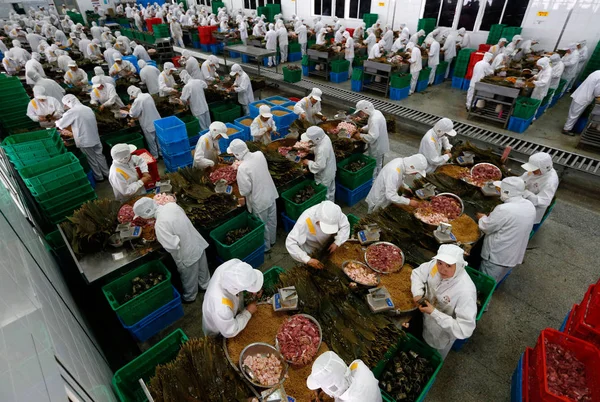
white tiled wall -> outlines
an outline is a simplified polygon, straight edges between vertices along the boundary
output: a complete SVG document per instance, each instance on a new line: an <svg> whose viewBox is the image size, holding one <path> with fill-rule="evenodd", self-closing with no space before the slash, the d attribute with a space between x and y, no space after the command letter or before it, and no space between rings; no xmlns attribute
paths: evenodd
<svg viewBox="0 0 600 402"><path fill-rule="evenodd" d="M96 402L107 402L116 400L109 390L112 374L71 297L56 262L44 246L43 242L17 208L5 188L0 183L0 383L0 402L27 402L66 401L66 395L64 382L59 372L57 359Z"/></svg>

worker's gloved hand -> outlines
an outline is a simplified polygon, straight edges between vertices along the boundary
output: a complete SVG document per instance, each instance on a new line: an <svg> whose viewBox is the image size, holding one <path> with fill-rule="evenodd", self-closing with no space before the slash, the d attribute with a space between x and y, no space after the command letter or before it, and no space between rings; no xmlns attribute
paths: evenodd
<svg viewBox="0 0 600 402"><path fill-rule="evenodd" d="M142 176L141 180L144 184L145 185L151 182L152 180L152 178L150 174L146 173L145 172Z"/></svg>
<svg viewBox="0 0 600 402"><path fill-rule="evenodd" d="M477 213L476 216L477 219L479 220L487 216L486 214L481 213Z"/></svg>
<svg viewBox="0 0 600 402"><path fill-rule="evenodd" d="M409 203L410 206L412 207L419 208L421 204L421 202L413 199L411 199Z"/></svg>
<svg viewBox="0 0 600 402"><path fill-rule="evenodd" d="M419 309L422 313L427 314L432 314L433 310L434 312L434 308L429 301L425 300L424 300L422 304L418 306Z"/></svg>
<svg viewBox="0 0 600 402"><path fill-rule="evenodd" d="M329 246L328 250L331 255L333 253L337 250L338 246L337 244L333 243Z"/></svg>
<svg viewBox="0 0 600 402"><path fill-rule="evenodd" d="M250 303L246 308L246 310L252 314L255 314L257 311L257 304L255 303Z"/></svg>
<svg viewBox="0 0 600 402"><path fill-rule="evenodd" d="M305 120L306 118L306 114L304 113L303 112L300 116L301 119Z"/></svg>
<svg viewBox="0 0 600 402"><path fill-rule="evenodd" d="M319 269L323 269L324 267L322 263L320 261L313 258L312 258L308 261L307 265L311 266L312 268Z"/></svg>

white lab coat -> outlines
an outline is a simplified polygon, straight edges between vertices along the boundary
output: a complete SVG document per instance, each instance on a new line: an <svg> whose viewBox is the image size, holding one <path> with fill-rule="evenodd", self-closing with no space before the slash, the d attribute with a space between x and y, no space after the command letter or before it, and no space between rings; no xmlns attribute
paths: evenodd
<svg viewBox="0 0 600 402"><path fill-rule="evenodd" d="M144 159L136 155L132 155L130 161L126 164L120 163L113 160L109 174L109 181L113 189L116 201L124 201L136 195L144 195L145 193L144 183L138 179L138 174L136 170L136 166L140 168L141 173L148 173L148 167Z"/></svg>
<svg viewBox="0 0 600 402"><path fill-rule="evenodd" d="M411 74L420 72L422 69L422 60L421 53L420 49L416 46L412 49L411 54L411 56L409 60L410 66L410 72Z"/></svg>
<svg viewBox="0 0 600 402"><path fill-rule="evenodd" d="M88 79L87 75L84 70L83 70L79 68L74 72L70 69L65 73L64 77L65 83L75 85L83 83L85 85L89 84L88 83Z"/></svg>
<svg viewBox="0 0 600 402"><path fill-rule="evenodd" d="M154 100L150 94L146 93L140 93L133 102L129 113L131 117L139 119L140 126L145 133L155 132L154 121L161 119L161 117L157 110Z"/></svg>
<svg viewBox="0 0 600 402"><path fill-rule="evenodd" d="M116 62L111 66L109 71L109 75L113 76L115 75L119 75L119 76L125 73L134 73L134 75L137 71L134 65L130 62L126 60L122 60L121 65L117 64Z"/></svg>
<svg viewBox="0 0 600 402"><path fill-rule="evenodd" d="M40 62L32 58L25 63L25 69L26 83L30 85L34 85L36 83L26 74L30 71L34 71L38 73L42 78L46 78L46 75L44 71L43 67Z"/></svg>
<svg viewBox="0 0 600 402"><path fill-rule="evenodd" d="M399 38L395 40L392 46L391 51L394 53L396 53L405 47L405 43L402 38L403 37L399 37Z"/></svg>
<svg viewBox="0 0 600 402"><path fill-rule="evenodd" d="M382 397L378 382L373 373L361 360L355 360L350 365L350 371L351 381L350 386L341 396L334 399L335 402L382 402Z"/></svg>
<svg viewBox="0 0 600 402"><path fill-rule="evenodd" d="M541 175L535 175L531 172L527 172L520 177L525 181L527 191L523 196L534 205L536 210L536 218L534 224L539 224L541 221L547 209L551 204L559 185L559 179L556 172L554 169Z"/></svg>
<svg viewBox="0 0 600 402"><path fill-rule="evenodd" d="M208 83L215 80L217 78L219 78L216 67L215 67L211 64L209 60L207 60L202 63L201 70L204 77L204 80Z"/></svg>
<svg viewBox="0 0 600 402"><path fill-rule="evenodd" d="M210 131L200 137L196 145L194 156L194 161L193 166L196 168L204 169L208 167L211 167L218 163L218 157L221 153L219 144L219 140L214 140L212 137Z"/></svg>
<svg viewBox="0 0 600 402"><path fill-rule="evenodd" d="M242 105L246 106L253 102L254 102L254 94L253 92L250 78L247 73L241 72L237 75L233 86L234 90L238 95L238 102Z"/></svg>
<svg viewBox="0 0 600 402"><path fill-rule="evenodd" d="M374 110L372 114L369 117L367 125L368 130L366 134L360 134L361 138L368 143L367 154L376 159L380 169L385 153L390 152L389 140L385 116L379 110Z"/></svg>
<svg viewBox="0 0 600 402"><path fill-rule="evenodd" d="M600 96L600 70L598 70L588 76L585 80L577 89L571 96L574 102L580 105L589 105L596 97Z"/></svg>
<svg viewBox="0 0 600 402"><path fill-rule="evenodd" d="M578 66L579 60L579 54L578 50L574 50L571 54L565 54L562 59L564 66L564 70L562 78L568 82L574 79L577 73Z"/></svg>
<svg viewBox="0 0 600 402"><path fill-rule="evenodd" d="M137 57L138 60L150 61L151 59L145 48L141 45L138 44L133 50L133 55Z"/></svg>
<svg viewBox="0 0 600 402"><path fill-rule="evenodd" d="M265 37L266 41L266 45L265 46L267 50L276 50L277 48L277 44L278 34L276 30L270 30L266 33Z"/></svg>
<svg viewBox="0 0 600 402"><path fill-rule="evenodd" d="M360 40L364 39L364 29L361 27L357 27L354 32L353 35L353 39L357 40L361 39Z"/></svg>
<svg viewBox="0 0 600 402"><path fill-rule="evenodd" d="M220 334L226 338L231 338L236 336L246 327L252 316L250 312L246 310L239 312L241 304L238 294L244 289L232 289L231 283L226 287L237 292L233 293L225 289L223 276L225 271L230 267L242 262L238 259L232 259L219 266L215 271L205 294L202 309L202 325L203 331L206 336L215 336Z"/></svg>
<svg viewBox="0 0 600 402"><path fill-rule="evenodd" d="M371 51L377 42L377 39L374 33L370 33L367 38L363 41L363 44L367 44L367 54L370 55L371 53Z"/></svg>
<svg viewBox="0 0 600 402"><path fill-rule="evenodd" d="M404 181L405 167L403 158L396 158L386 164L381 171L375 180L366 200L369 207L369 213L381 209L385 208L391 204L404 205L408 205L411 200L398 194L400 188L404 186Z"/></svg>
<svg viewBox="0 0 600 402"><path fill-rule="evenodd" d="M286 248L291 257L297 261L306 264L311 259L310 254L319 250L327 244L332 235L325 234L317 223L319 218L321 203L306 210L301 214L293 228L286 239ZM345 214L340 213L339 229L335 237L334 243L339 247L348 240L350 233L350 224Z"/></svg>
<svg viewBox="0 0 600 402"><path fill-rule="evenodd" d="M85 58L87 55L87 50L88 46L91 42L91 40L87 39L81 39L78 46L80 51L84 56Z"/></svg>
<svg viewBox="0 0 600 402"><path fill-rule="evenodd" d="M102 39L103 28L98 26L93 26L90 28L90 32L91 34L93 39L98 39L100 42Z"/></svg>
<svg viewBox="0 0 600 402"><path fill-rule="evenodd" d="M117 93L115 87L110 84L105 84L102 90L95 88L90 92L91 104L97 104L102 105L106 107L119 108L123 107L124 105L121 99Z"/></svg>
<svg viewBox="0 0 600 402"><path fill-rule="evenodd" d="M479 219L479 228L485 235L481 256L483 259L488 260L494 264L506 267L513 267L522 263L528 242L530 233L536 219L536 210L533 204L529 201L520 196L510 198L502 204L495 207L493 211L487 216Z"/></svg>
<svg viewBox="0 0 600 402"><path fill-rule="evenodd" d="M55 98L60 102L62 102L62 99L65 94L65 91L59 84L52 80L46 78L42 78L35 83L34 89L39 86L45 88L46 96Z"/></svg>
<svg viewBox="0 0 600 402"><path fill-rule="evenodd" d="M496 45L491 46L488 52L493 54L494 58L495 57L504 51L504 49L506 45L504 47L500 47L497 43Z"/></svg>
<svg viewBox="0 0 600 402"><path fill-rule="evenodd" d="M412 271L411 278L411 290L414 297L425 296L429 302L436 307L431 314L423 314L423 338L430 346L444 352L444 356L456 339L466 339L471 336L476 326L477 304L477 292L476 287L463 266L458 262L453 278L443 279L438 271L436 259L421 265Z"/></svg>
<svg viewBox="0 0 600 402"><path fill-rule="evenodd" d="M316 116L321 113L321 101L317 102L313 105L310 99L310 96L309 96L302 99L295 104L293 112L299 115L305 114L308 122L314 125L319 124L317 123L321 120Z"/></svg>
<svg viewBox="0 0 600 402"><path fill-rule="evenodd" d="M193 79L198 79L203 80L204 78L199 64L197 59L194 57L189 57L191 58L187 59L186 58L185 69Z"/></svg>
<svg viewBox="0 0 600 402"><path fill-rule="evenodd" d="M90 148L101 144L95 115L92 109L86 106L79 104L65 112L61 119L56 122L56 126L60 129L64 129L70 126L72 131L76 147L79 148Z"/></svg>
<svg viewBox="0 0 600 402"><path fill-rule="evenodd" d="M377 44L370 49L368 57L369 60L376 59L382 57L383 53L383 51L379 44Z"/></svg>
<svg viewBox="0 0 600 402"><path fill-rule="evenodd" d="M433 40L430 46L429 52L428 55L428 67L435 67L440 64L439 63L440 45L436 40Z"/></svg>
<svg viewBox="0 0 600 402"><path fill-rule="evenodd" d="M279 198L277 190L268 169L268 165L265 157L261 151L249 152L243 157L237 172L237 182L241 196L246 197L246 205L250 213L258 214L272 206L277 198Z"/></svg>
<svg viewBox="0 0 600 402"><path fill-rule="evenodd" d="M352 61L355 57L355 47L354 38L350 37L346 39L345 48L345 59L351 61L351 63L350 67L352 67Z"/></svg>
<svg viewBox="0 0 600 402"><path fill-rule="evenodd" d="M164 71L159 74L158 80L159 94L161 97L168 96L171 94L174 94L178 91L173 87L177 84L172 74L168 76L165 71Z"/></svg>
<svg viewBox="0 0 600 402"><path fill-rule="evenodd" d="M473 72L466 98L466 107L471 109L471 105L474 96L476 83L480 82L483 78L494 73L494 70L490 64L491 60L487 60L484 55L484 59L476 63L473 69Z"/></svg>
<svg viewBox="0 0 600 402"><path fill-rule="evenodd" d="M26 113L29 118L35 122L39 122L39 118L40 117L44 117L53 113L55 118L60 118L64 112L62 104L56 99L52 97L48 96L44 103L34 98L29 102ZM55 123L51 122L40 122L43 127L53 127Z"/></svg>
<svg viewBox="0 0 600 402"><path fill-rule="evenodd" d="M503 53L500 53L494 57L493 61L491 66L493 71L495 72L500 69L508 66L509 60L510 62L509 56Z"/></svg>
<svg viewBox="0 0 600 402"><path fill-rule="evenodd" d="M189 103L190 109L193 115L197 117L202 115L209 111L204 91L208 86L203 80L199 79L191 79L183 88L181 98L181 100Z"/></svg>
<svg viewBox="0 0 600 402"><path fill-rule="evenodd" d="M537 75L537 79L533 81L535 87L530 98L538 100L543 100L547 94L549 89L552 76L552 67L548 66L547 68L541 70Z"/></svg>
<svg viewBox="0 0 600 402"><path fill-rule="evenodd" d="M114 59L116 55L120 55L119 51L113 48L108 48L110 49L106 49L103 53L104 58L108 65L111 66L115 63Z"/></svg>
<svg viewBox="0 0 600 402"><path fill-rule="evenodd" d="M88 44L87 53L87 58L92 59L102 59L103 57L102 51L101 51L99 46L97 46L93 43Z"/></svg>
<svg viewBox="0 0 600 402"><path fill-rule="evenodd" d="M262 37L264 37L265 36L265 32L262 25L256 24L255 25L252 32L253 36Z"/></svg>
<svg viewBox="0 0 600 402"><path fill-rule="evenodd" d="M40 41L45 39L43 36L35 33L30 33L26 35L26 38L29 44L32 51L36 51L38 48Z"/></svg>
<svg viewBox="0 0 600 402"><path fill-rule="evenodd" d="M334 41L337 43L342 43L343 41L343 33L346 31L342 31L336 30L334 38Z"/></svg>
<svg viewBox="0 0 600 402"><path fill-rule="evenodd" d="M442 48L444 52L445 61L448 61L455 57L456 57L456 40L457 38L455 33L450 33L446 39L446 40Z"/></svg>
<svg viewBox="0 0 600 402"><path fill-rule="evenodd" d="M393 30L388 30L384 35L382 39L383 40L385 41L385 45L384 49L387 51L390 51L392 47L394 40L394 34Z"/></svg>
<svg viewBox="0 0 600 402"><path fill-rule="evenodd" d="M322 184L329 189L335 185L334 182L337 168L335 154L330 138L326 134L314 147L315 160L307 162L309 171L315 175L315 180L317 184Z"/></svg>
<svg viewBox="0 0 600 402"><path fill-rule="evenodd" d="M418 153L422 154L426 157L428 164L426 171L428 173L432 173L440 166L446 164L450 157L449 155L442 155L442 150L451 150L452 146L448 140L447 136L443 136L441 139L437 137L433 129L430 129L424 136L421 141Z"/></svg>
<svg viewBox="0 0 600 402"><path fill-rule="evenodd" d="M580 49L578 49L579 53L579 59L577 73L578 74L582 71L588 58L588 49L587 45L585 45Z"/></svg>
<svg viewBox="0 0 600 402"><path fill-rule="evenodd" d="M259 114L253 121L250 127L251 135L254 141L267 145L272 142L271 137L271 133L277 132L277 127L273 118L269 118L266 123L262 121ZM273 130L269 133L267 132L268 128Z"/></svg>
<svg viewBox="0 0 600 402"><path fill-rule="evenodd" d="M558 87L560 83L560 81L564 71L564 66L563 62L560 60L558 62L552 65L552 73L550 85L550 89L552 89L556 90ZM559 94L554 94L557 95Z"/></svg>
<svg viewBox="0 0 600 402"><path fill-rule="evenodd" d="M147 65L140 70L140 76L141 82L143 82L146 86L149 94L153 95L159 93L159 89L158 80L161 73L157 67L151 65Z"/></svg>

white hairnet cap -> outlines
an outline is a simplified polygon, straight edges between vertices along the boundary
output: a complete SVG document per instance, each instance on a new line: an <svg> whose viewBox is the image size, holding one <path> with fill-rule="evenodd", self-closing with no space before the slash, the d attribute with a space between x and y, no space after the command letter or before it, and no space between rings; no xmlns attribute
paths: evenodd
<svg viewBox="0 0 600 402"><path fill-rule="evenodd" d="M311 97L318 101L321 101L322 91L318 88L313 88L311 92L310 97Z"/></svg>
<svg viewBox="0 0 600 402"><path fill-rule="evenodd" d="M184 84L187 84L192 77L191 76L186 70L182 70L180 74L180 78Z"/></svg>
<svg viewBox="0 0 600 402"><path fill-rule="evenodd" d="M254 269L247 263L237 260L237 263L228 267L228 269L223 272L223 287L234 295L245 290L254 293L258 292L263 287L264 279L262 272L260 270Z"/></svg>
<svg viewBox="0 0 600 402"><path fill-rule="evenodd" d="M150 219L155 217L157 208L156 203L152 199L147 197L143 197L136 202L133 207L133 212L134 210L135 215L145 219Z"/></svg>
<svg viewBox="0 0 600 402"><path fill-rule="evenodd" d="M112 59L116 62L117 61L122 61L122 56L119 54L115 54L114 58ZM168 64L168 63L164 63L166 64L164 65ZM173 63L169 63L170 64L171 64Z"/></svg>
<svg viewBox="0 0 600 402"><path fill-rule="evenodd" d="M317 126L312 126L307 129L306 133L305 133L307 138L315 142L318 142L326 135L323 129Z"/></svg>
<svg viewBox="0 0 600 402"><path fill-rule="evenodd" d="M543 57L539 59L536 64L543 69L545 69L549 67L550 65L550 59L547 57Z"/></svg>
<svg viewBox="0 0 600 402"><path fill-rule="evenodd" d="M77 67L77 63L76 62L71 60L71 61L68 62L68 67Z"/></svg>
<svg viewBox="0 0 600 402"><path fill-rule="evenodd" d="M411 156L404 159L404 163L407 174L414 174L419 173L422 177L426 177L427 160L424 155L420 154L416 154Z"/></svg>
<svg viewBox="0 0 600 402"><path fill-rule="evenodd" d="M218 122L213 122L209 127L209 131L213 139L220 135L224 138L227 139L229 138L227 134L227 127L224 123L220 122L216 121Z"/></svg>
<svg viewBox="0 0 600 402"><path fill-rule="evenodd" d="M97 66L95 68L94 66L94 71L97 76L103 76L105 75L103 70L102 67L98 66Z"/></svg>
<svg viewBox="0 0 600 402"><path fill-rule="evenodd" d="M228 154L239 155L243 155L247 150L248 152L248 148L244 141L243 141L239 139L234 139L230 144L228 148L227 147L227 152Z"/></svg>
<svg viewBox="0 0 600 402"><path fill-rule="evenodd" d="M508 42L506 38L501 38L498 43L506 43Z"/></svg>
<svg viewBox="0 0 600 402"><path fill-rule="evenodd" d="M327 351L320 355L314 362L310 374L307 379L306 384L309 389L314 390L321 388L327 393L331 393L340 394L346 391L349 385L348 377L349 373L349 368L345 363L335 352Z"/></svg>
<svg viewBox="0 0 600 402"><path fill-rule="evenodd" d="M66 94L62 99L62 103L66 106L70 108L71 108L80 103L78 99L74 95L70 94Z"/></svg>
<svg viewBox="0 0 600 402"><path fill-rule="evenodd" d="M142 60L138 60L138 67L141 69L147 65L146 61Z"/></svg>
<svg viewBox="0 0 600 402"><path fill-rule="evenodd" d="M141 89L135 86L132 85L128 87L127 92L130 97L136 97L142 92Z"/></svg>
<svg viewBox="0 0 600 402"><path fill-rule="evenodd" d="M364 100L360 100L356 105L356 110L364 112L370 115L370 114L374 112L374 106L370 101Z"/></svg>
<svg viewBox="0 0 600 402"><path fill-rule="evenodd" d="M318 216L321 229L325 234L336 234L339 230L339 223L341 216L342 212L340 207L334 203L330 201L323 201L320 205L321 207Z"/></svg>
<svg viewBox="0 0 600 402"><path fill-rule="evenodd" d="M494 181L493 183L496 187L500 187L501 193L506 194L508 198L519 196L523 194L525 190L525 184L524 180L519 177L508 177L500 181Z"/></svg>
<svg viewBox="0 0 600 402"><path fill-rule="evenodd" d="M452 137L456 136L456 132L453 128L453 123L450 119L446 118L443 118L437 122L434 126L434 131L439 134L444 134Z"/></svg>
<svg viewBox="0 0 600 402"><path fill-rule="evenodd" d="M465 263L464 258L464 250L456 245L450 244L440 245L437 255L433 259L440 260L451 265L456 264L459 266L464 267Z"/></svg>
<svg viewBox="0 0 600 402"><path fill-rule="evenodd" d="M45 88L40 86L34 86L33 91L34 97L38 99L47 99Z"/></svg>
<svg viewBox="0 0 600 402"><path fill-rule="evenodd" d="M97 88L101 86L102 86L101 78L97 76L93 76L91 82L92 80L92 84L93 88Z"/></svg>
<svg viewBox="0 0 600 402"><path fill-rule="evenodd" d="M550 60L551 62L555 63L559 61L561 59L559 54L555 53L551 55Z"/></svg>
<svg viewBox="0 0 600 402"><path fill-rule="evenodd" d="M122 144L117 144L112 147L111 150L111 156L114 160L118 160L123 159L129 157L131 153L137 149L134 145L132 145L121 143Z"/></svg>
<svg viewBox="0 0 600 402"><path fill-rule="evenodd" d="M174 65L174 64L170 62L165 62L163 66L163 71L166 70L176 71L177 70Z"/></svg>
<svg viewBox="0 0 600 402"><path fill-rule="evenodd" d="M238 64L237 63L233 65L231 69L230 74L232 76L237 74L243 72L243 71L242 67Z"/></svg>
<svg viewBox="0 0 600 402"><path fill-rule="evenodd" d="M483 60L489 63L490 62L491 62L494 56L492 53L488 52L487 51L484 55L484 56Z"/></svg>
<svg viewBox="0 0 600 402"><path fill-rule="evenodd" d="M530 156L528 162L522 165L522 168L529 172L535 171L539 169L543 173L550 172L553 168L553 161L551 156L547 153L543 152L539 152Z"/></svg>
<svg viewBox="0 0 600 402"><path fill-rule="evenodd" d="M270 118L273 116L271 112L271 108L267 105L263 105L259 107L259 113L261 117Z"/></svg>

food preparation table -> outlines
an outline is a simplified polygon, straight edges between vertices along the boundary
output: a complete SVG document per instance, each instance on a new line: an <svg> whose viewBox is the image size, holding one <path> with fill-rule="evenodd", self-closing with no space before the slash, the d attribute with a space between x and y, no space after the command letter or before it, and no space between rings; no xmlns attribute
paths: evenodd
<svg viewBox="0 0 600 402"><path fill-rule="evenodd" d="M258 70L258 74L260 77L260 69L262 61L266 57L277 56L277 50L269 50L262 48L240 44L237 45L227 46L224 47L223 55L225 67L227 67L227 58L226 60L227 51L237 52L248 56L256 58L257 62ZM277 74L277 63L275 66L275 71Z"/></svg>
<svg viewBox="0 0 600 402"><path fill-rule="evenodd" d="M514 108L516 101L520 94L521 88L514 88L486 83L478 82L475 85L475 91L468 115L468 119L473 116L500 123L506 128L510 117ZM484 100L486 105L482 108L476 108L475 106L478 100ZM500 112L495 109L501 104L502 109Z"/></svg>
<svg viewBox="0 0 600 402"><path fill-rule="evenodd" d="M363 66L363 88L382 93L384 97L388 97L389 85L392 73L392 65L390 64L376 62L368 60L365 60ZM367 76L371 77L371 81L368 83L364 83ZM379 82L374 81L376 77L380 78Z"/></svg>

